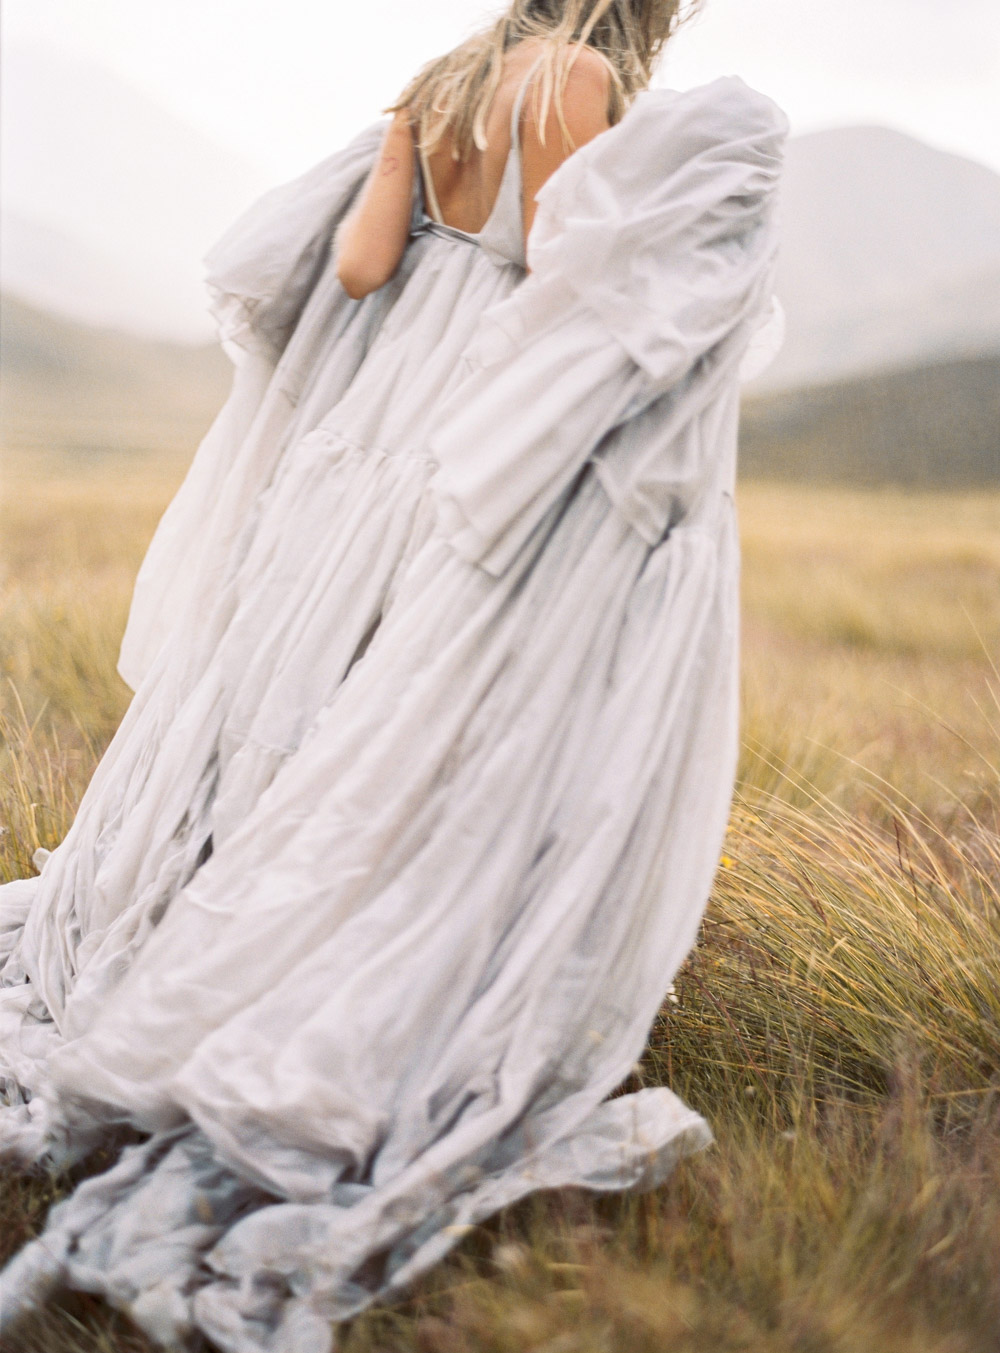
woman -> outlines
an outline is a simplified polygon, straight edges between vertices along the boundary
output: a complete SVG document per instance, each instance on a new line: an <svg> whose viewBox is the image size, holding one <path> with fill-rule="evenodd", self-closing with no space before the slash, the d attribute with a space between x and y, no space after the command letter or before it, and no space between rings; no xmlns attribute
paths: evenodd
<svg viewBox="0 0 1000 1353"><path fill-rule="evenodd" d="M332 1322L400 1289L446 1251L464 1226L540 1186L649 1187L710 1136L706 1124L662 1087L607 1099L629 1073L672 977L693 942L717 862L735 772L738 551L732 498L739 374L769 312L775 243L773 208L785 122L774 105L733 78L684 94L642 91L677 18L676 0L518 0L498 23L421 72L382 125L248 211L207 260L223 340L238 365L232 393L159 528L138 579L119 667L137 693L65 839L39 873L0 892L0 1043L10 1103L0 1116L9 1150L27 1158L75 1159L121 1121L152 1134L54 1210L43 1239L12 1261L0 1290L7 1321L60 1281L105 1294L164 1343L199 1329L225 1350L326 1348Z"/></svg>

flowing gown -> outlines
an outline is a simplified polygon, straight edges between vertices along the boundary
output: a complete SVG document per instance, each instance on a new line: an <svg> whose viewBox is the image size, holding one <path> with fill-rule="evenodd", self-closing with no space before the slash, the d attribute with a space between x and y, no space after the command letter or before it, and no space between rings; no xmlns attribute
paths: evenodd
<svg viewBox="0 0 1000 1353"><path fill-rule="evenodd" d="M165 1344L204 1334L231 1353L318 1353L331 1347L331 1323L405 1288L472 1224L541 1187L648 1188L711 1136L707 1124L663 1086L615 1096L699 927L729 812L738 741L738 541L733 501L739 376L768 344L784 115L768 100L732 77L687 93L645 92L619 124L570 156L542 189L524 271L517 105L503 183L486 227L472 236L431 218L417 177L410 242L395 278L359 303L337 284L330 243L375 157L383 124L249 209L206 260L222 340L236 363L233 390L154 537L138 578L119 668L136 693L64 839L35 877L0 888L0 1145L22 1159L74 1160L121 1122L151 1134L53 1210L44 1235L14 1258L0 1281L1 1318L9 1322L60 1283L104 1294Z"/></svg>

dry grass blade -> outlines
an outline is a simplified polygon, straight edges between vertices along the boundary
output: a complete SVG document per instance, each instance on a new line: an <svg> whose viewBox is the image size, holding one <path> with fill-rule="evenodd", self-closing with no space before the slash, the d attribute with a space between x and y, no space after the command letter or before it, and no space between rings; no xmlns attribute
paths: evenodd
<svg viewBox="0 0 1000 1353"><path fill-rule="evenodd" d="M895 494L752 485L741 488L744 545L744 751L727 844L701 939L654 1028L642 1064L625 1087L667 1082L713 1122L717 1145L681 1166L666 1186L640 1198L567 1193L532 1197L472 1231L404 1303L365 1315L341 1331L343 1353L823 1353L989 1353L1000 1326L1000 816L1000 672L1000 516L997 495ZM95 760L113 733L128 697L113 668L132 576L170 483L160 470L139 465L109 484L65 460L40 477L33 463L14 468L18 491L6 505L8 564L16 580L1 592L4 711L0 716L1 878L30 874L32 853L64 836ZM4 1353L145 1353L149 1346L121 1314L76 1295L38 1313L5 1344ZM0 1242L8 1255L41 1227L48 1207L73 1181L10 1171L0 1181Z"/></svg>

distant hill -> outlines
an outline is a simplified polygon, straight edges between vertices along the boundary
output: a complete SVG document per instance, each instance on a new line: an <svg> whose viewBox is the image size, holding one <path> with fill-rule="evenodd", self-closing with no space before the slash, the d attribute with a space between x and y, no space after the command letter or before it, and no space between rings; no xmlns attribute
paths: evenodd
<svg viewBox="0 0 1000 1353"><path fill-rule="evenodd" d="M1000 486L1000 356L945 362L819 386L750 397L744 400L740 448L740 476L873 485L892 484L931 487Z"/></svg>
<svg viewBox="0 0 1000 1353"><path fill-rule="evenodd" d="M795 390L751 393L744 399L740 451L740 475L814 481L935 486L1000 485L1000 357L985 357L930 365ZM229 390L232 366L217 345L189 346L155 342L108 330L94 329L45 314L14 298L0 297L0 432L7 447L98 459L110 454L166 454L184 459L192 454Z"/></svg>
<svg viewBox="0 0 1000 1353"><path fill-rule="evenodd" d="M96 63L69 60L51 48L7 42L4 51L0 129L2 192L0 286L49 311L154 337L204 341L212 335L199 263L207 250L250 201L272 185L268 176L210 140ZM760 390L821 383L871 372L1000 352L1000 174L885 127L855 126L796 136L789 141L782 196L784 225L778 288L788 316L788 342L757 385Z"/></svg>
<svg viewBox="0 0 1000 1353"><path fill-rule="evenodd" d="M782 194L783 238L777 288L789 317L785 348L760 382L761 388L813 383L869 371L1000 350L1000 176L989 168L932 148L904 134L879 127L848 127L793 138L789 143Z"/></svg>
<svg viewBox="0 0 1000 1353"><path fill-rule="evenodd" d="M209 339L212 331L205 288L164 288L164 279L150 263L131 262L120 253L103 251L74 235L6 206L0 213L0 274L4 289L41 309L90 326L115 328L158 339L174 334L174 325L185 335L181 341L192 342ZM202 315L191 320L197 306Z"/></svg>
<svg viewBox="0 0 1000 1353"><path fill-rule="evenodd" d="M215 332L207 311L200 259L243 208L270 185L262 173L181 120L102 66L43 47L9 40L3 50L0 132L0 232L0 285L37 305L88 323L110 325L147 336L192 342L209 340Z"/></svg>
<svg viewBox="0 0 1000 1353"><path fill-rule="evenodd" d="M233 368L217 344L192 346L149 340L111 330L96 329L44 313L11 296L0 296L0 433L6 446L71 452L78 455L112 452L192 452L227 394Z"/></svg>

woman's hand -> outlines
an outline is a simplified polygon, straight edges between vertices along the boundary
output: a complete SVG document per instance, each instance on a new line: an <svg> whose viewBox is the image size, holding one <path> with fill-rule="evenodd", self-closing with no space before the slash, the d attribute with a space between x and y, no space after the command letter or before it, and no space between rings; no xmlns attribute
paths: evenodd
<svg viewBox="0 0 1000 1353"><path fill-rule="evenodd" d="M358 202L336 233L337 276L349 296L357 300L384 285L396 271L405 250L410 226L414 169L414 142L408 115L404 109L395 115L386 132L380 153L363 188Z"/></svg>

